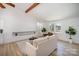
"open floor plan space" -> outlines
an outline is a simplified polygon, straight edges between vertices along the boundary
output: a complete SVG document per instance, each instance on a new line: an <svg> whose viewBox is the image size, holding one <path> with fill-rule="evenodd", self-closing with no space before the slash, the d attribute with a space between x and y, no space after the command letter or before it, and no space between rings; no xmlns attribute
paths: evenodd
<svg viewBox="0 0 79 59"><path fill-rule="evenodd" d="M60 40L57 42L57 49L56 49L48 56L78 56L79 54L79 44L73 44L75 43L71 44L69 42L65 42ZM17 43L12 43L10 44L1 45L0 48L0 55L3 56L26 56L28 55L24 55L18 48L16 44Z"/></svg>
<svg viewBox="0 0 79 59"><path fill-rule="evenodd" d="M79 3L0 3L0 56L79 56Z"/></svg>

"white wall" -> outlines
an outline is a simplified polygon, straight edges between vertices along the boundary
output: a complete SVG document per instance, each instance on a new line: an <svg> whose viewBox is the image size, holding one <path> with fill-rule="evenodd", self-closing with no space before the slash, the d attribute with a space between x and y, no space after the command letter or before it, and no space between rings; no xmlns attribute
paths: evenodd
<svg viewBox="0 0 79 59"><path fill-rule="evenodd" d="M28 14L27 14L23 11L21 11L15 8L7 8L0 11L0 28L4 30L4 33L2 34L0 34L0 43L7 42L11 42L16 40L17 39L12 39L12 32L18 32L22 31L20 32L25 31L36 31L36 19L35 19Z"/></svg>
<svg viewBox="0 0 79 59"><path fill-rule="evenodd" d="M59 38L66 40L70 37L64 32L69 28L67 27L72 26L76 29L77 33L74 37L73 35L73 39L72 39L74 43L79 43L79 17L73 17L71 18L65 19L53 21L52 21L47 24L52 24L52 23L56 25L56 24L60 24L61 28L61 30L58 34Z"/></svg>

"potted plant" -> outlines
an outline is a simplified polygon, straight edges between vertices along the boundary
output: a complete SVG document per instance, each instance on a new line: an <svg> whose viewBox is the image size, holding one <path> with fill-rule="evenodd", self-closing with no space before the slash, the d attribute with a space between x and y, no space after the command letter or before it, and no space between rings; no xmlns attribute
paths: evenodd
<svg viewBox="0 0 79 59"><path fill-rule="evenodd" d="M72 39L72 36L75 35L76 35L76 31L73 27L69 26L68 30L66 30L66 34L70 35L69 36L69 39Z"/></svg>
<svg viewBox="0 0 79 59"><path fill-rule="evenodd" d="M43 28L41 31L43 32L43 36L47 36L47 35L46 31L47 32L46 28Z"/></svg>
<svg viewBox="0 0 79 59"><path fill-rule="evenodd" d="M45 32L47 31L46 28L44 28L40 31Z"/></svg>

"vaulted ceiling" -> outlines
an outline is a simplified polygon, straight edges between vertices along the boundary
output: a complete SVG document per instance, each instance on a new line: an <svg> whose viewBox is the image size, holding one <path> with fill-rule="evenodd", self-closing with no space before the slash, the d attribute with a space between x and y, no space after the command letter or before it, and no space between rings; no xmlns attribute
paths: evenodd
<svg viewBox="0 0 79 59"><path fill-rule="evenodd" d="M32 13L35 14L44 19L49 21L54 20L58 20L71 17L79 16L79 4L75 3L42 3L44 4L40 4L38 7L34 8L34 9L28 13Z"/></svg>
<svg viewBox="0 0 79 59"><path fill-rule="evenodd" d="M52 20L59 20L60 19L68 18L68 17L75 17L75 16L79 16L79 4L78 3L40 3L40 4L39 3L35 3L35 4L34 3L13 3L15 5L15 8L17 8L19 10L27 14L29 14L29 15L32 14L34 17L38 17L40 20L41 18L48 21L52 21ZM6 4L3 4L4 7L1 7L1 8L5 8L5 7L8 8L10 6L12 7L10 4L7 4L7 5L10 5L6 7ZM0 5L1 6L1 4ZM34 15L35 15L35 16Z"/></svg>

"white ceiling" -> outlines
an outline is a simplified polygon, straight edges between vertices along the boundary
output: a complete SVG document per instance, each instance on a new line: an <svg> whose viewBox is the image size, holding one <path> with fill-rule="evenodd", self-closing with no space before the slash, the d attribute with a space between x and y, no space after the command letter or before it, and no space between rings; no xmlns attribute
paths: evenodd
<svg viewBox="0 0 79 59"><path fill-rule="evenodd" d="M39 5L30 12L28 13L32 13L37 15L43 18L44 19L49 21L54 20L65 19L63 18L71 17L75 16L79 14L79 4L65 3L43 3L45 4L41 4Z"/></svg>
<svg viewBox="0 0 79 59"><path fill-rule="evenodd" d="M78 17L79 11L79 4L77 3L42 3L37 6L32 10L28 13L25 14L31 15L37 18L47 20L49 21L62 19L75 16L77 15ZM32 4L30 3L13 3L17 6L13 9L16 9L23 12L24 14L25 12L25 10ZM7 8L11 7L6 5L4 5L8 7Z"/></svg>

